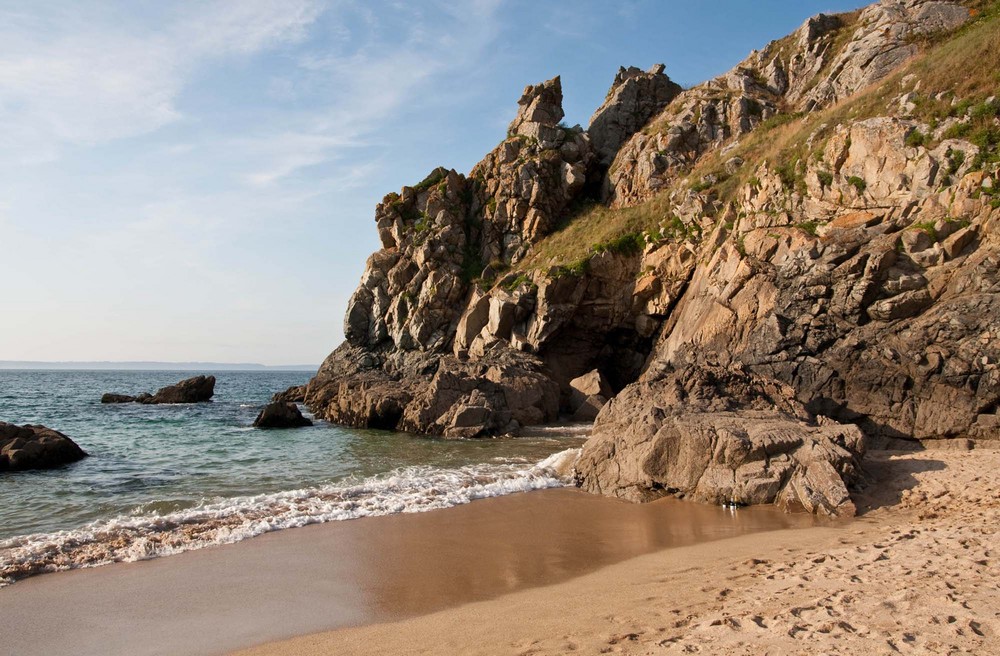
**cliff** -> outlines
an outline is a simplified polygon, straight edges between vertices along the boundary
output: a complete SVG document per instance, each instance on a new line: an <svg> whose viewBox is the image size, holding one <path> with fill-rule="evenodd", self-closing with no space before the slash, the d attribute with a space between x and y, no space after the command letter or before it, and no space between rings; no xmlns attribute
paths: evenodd
<svg viewBox="0 0 1000 656"><path fill-rule="evenodd" d="M991 62L1000 61L1000 23L996 3L887 0L850 14L813 17L792 35L767 45L721 77L683 91L657 66L647 71L622 68L587 130L563 126L560 78L526 88L507 138L466 176L439 168L421 183L386 197L375 212L382 249L372 255L344 322L346 341L326 360L306 390L306 401L316 415L337 423L464 437L503 433L568 415L598 418L577 465L579 483L588 490L639 500L671 493L712 502L771 503L835 515L854 512L845 485L856 477L866 445L947 439L965 445L1000 439L1000 297L997 170L1000 163L1000 83Z"/></svg>

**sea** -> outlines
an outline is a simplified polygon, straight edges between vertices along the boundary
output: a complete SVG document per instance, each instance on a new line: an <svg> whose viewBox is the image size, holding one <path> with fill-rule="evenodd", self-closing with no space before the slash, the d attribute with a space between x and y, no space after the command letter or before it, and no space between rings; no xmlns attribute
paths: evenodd
<svg viewBox="0 0 1000 656"><path fill-rule="evenodd" d="M42 424L68 435L90 455L82 461L51 470L0 473L0 586L37 573L153 558L214 545L232 543L272 531L316 523L442 509L478 499L571 484L562 465L584 442L580 432L569 427L540 430L526 437L461 440L448 440L383 431L350 429L317 420L312 428L257 430L252 421L273 393L308 381L311 372L267 371L203 371L217 378L212 402L174 405L100 404L102 392L149 393L195 374L177 371L105 371L0 370L0 420L18 424Z"/></svg>

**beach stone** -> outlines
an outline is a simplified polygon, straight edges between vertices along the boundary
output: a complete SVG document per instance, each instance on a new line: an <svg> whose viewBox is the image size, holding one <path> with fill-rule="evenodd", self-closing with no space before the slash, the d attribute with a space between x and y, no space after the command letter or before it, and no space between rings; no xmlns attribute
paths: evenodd
<svg viewBox="0 0 1000 656"><path fill-rule="evenodd" d="M598 394L594 394L585 398L575 410L572 416L573 421L581 422L592 421L597 417L600 411L606 404L608 400L605 396Z"/></svg>
<svg viewBox="0 0 1000 656"><path fill-rule="evenodd" d="M80 460L88 455L74 442L64 434L41 425L28 425L20 426L0 421L0 471L12 471L53 468Z"/></svg>
<svg viewBox="0 0 1000 656"><path fill-rule="evenodd" d="M312 421L302 415L295 402L275 401L266 405L256 418L253 425L259 428L294 428L314 425Z"/></svg>

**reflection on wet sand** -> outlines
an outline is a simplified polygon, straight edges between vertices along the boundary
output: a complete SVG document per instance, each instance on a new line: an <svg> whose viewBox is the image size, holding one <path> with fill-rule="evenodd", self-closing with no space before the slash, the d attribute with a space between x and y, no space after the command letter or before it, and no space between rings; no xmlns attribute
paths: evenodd
<svg viewBox="0 0 1000 656"><path fill-rule="evenodd" d="M562 489L509 497L490 502L490 512L482 512L475 504L425 516L396 516L385 522L369 522L364 531L375 529L354 552L358 560L352 574L374 620L393 619L492 597L527 587L556 583L612 563L657 550L760 531L813 525L813 518L802 515L788 515L769 508L747 508L736 511L667 499L640 505L586 495L576 490Z"/></svg>

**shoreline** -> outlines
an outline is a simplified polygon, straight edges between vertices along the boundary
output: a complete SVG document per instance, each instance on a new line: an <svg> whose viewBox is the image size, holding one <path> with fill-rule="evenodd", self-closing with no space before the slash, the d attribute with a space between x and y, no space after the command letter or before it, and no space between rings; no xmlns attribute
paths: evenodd
<svg viewBox="0 0 1000 656"><path fill-rule="evenodd" d="M872 452L865 463L873 482L855 498L862 516L844 525L773 531L651 553L554 585L531 589L411 619L303 636L235 652L231 656L318 656L322 654L562 654L567 653L666 654L694 652L716 654L896 653L913 654L987 653L1000 635L1000 568L996 557L1000 550L1000 450L967 451Z"/></svg>
<svg viewBox="0 0 1000 656"><path fill-rule="evenodd" d="M424 654L700 653L978 653L1000 635L1000 570L995 557L1000 551L1000 450L872 452L865 462L872 482L855 499L862 517L834 524L761 506L734 511L671 499L636 505L564 487L493 498L434 512L334 522L269 533L251 540L151 560L45 574L0 589L6 622L18 630L4 644L17 654L228 654L250 656L393 653Z"/></svg>
<svg viewBox="0 0 1000 656"><path fill-rule="evenodd" d="M7 625L19 628L5 643L17 654L221 654L250 646L343 627L400 621L569 580L646 553L750 533L816 524L813 517L788 515L771 508L748 508L736 512L669 499L639 505L592 495L574 488L556 488L485 499L432 512L394 515L312 525L264 534L253 539L149 560L53 573L27 578L0 590Z"/></svg>

